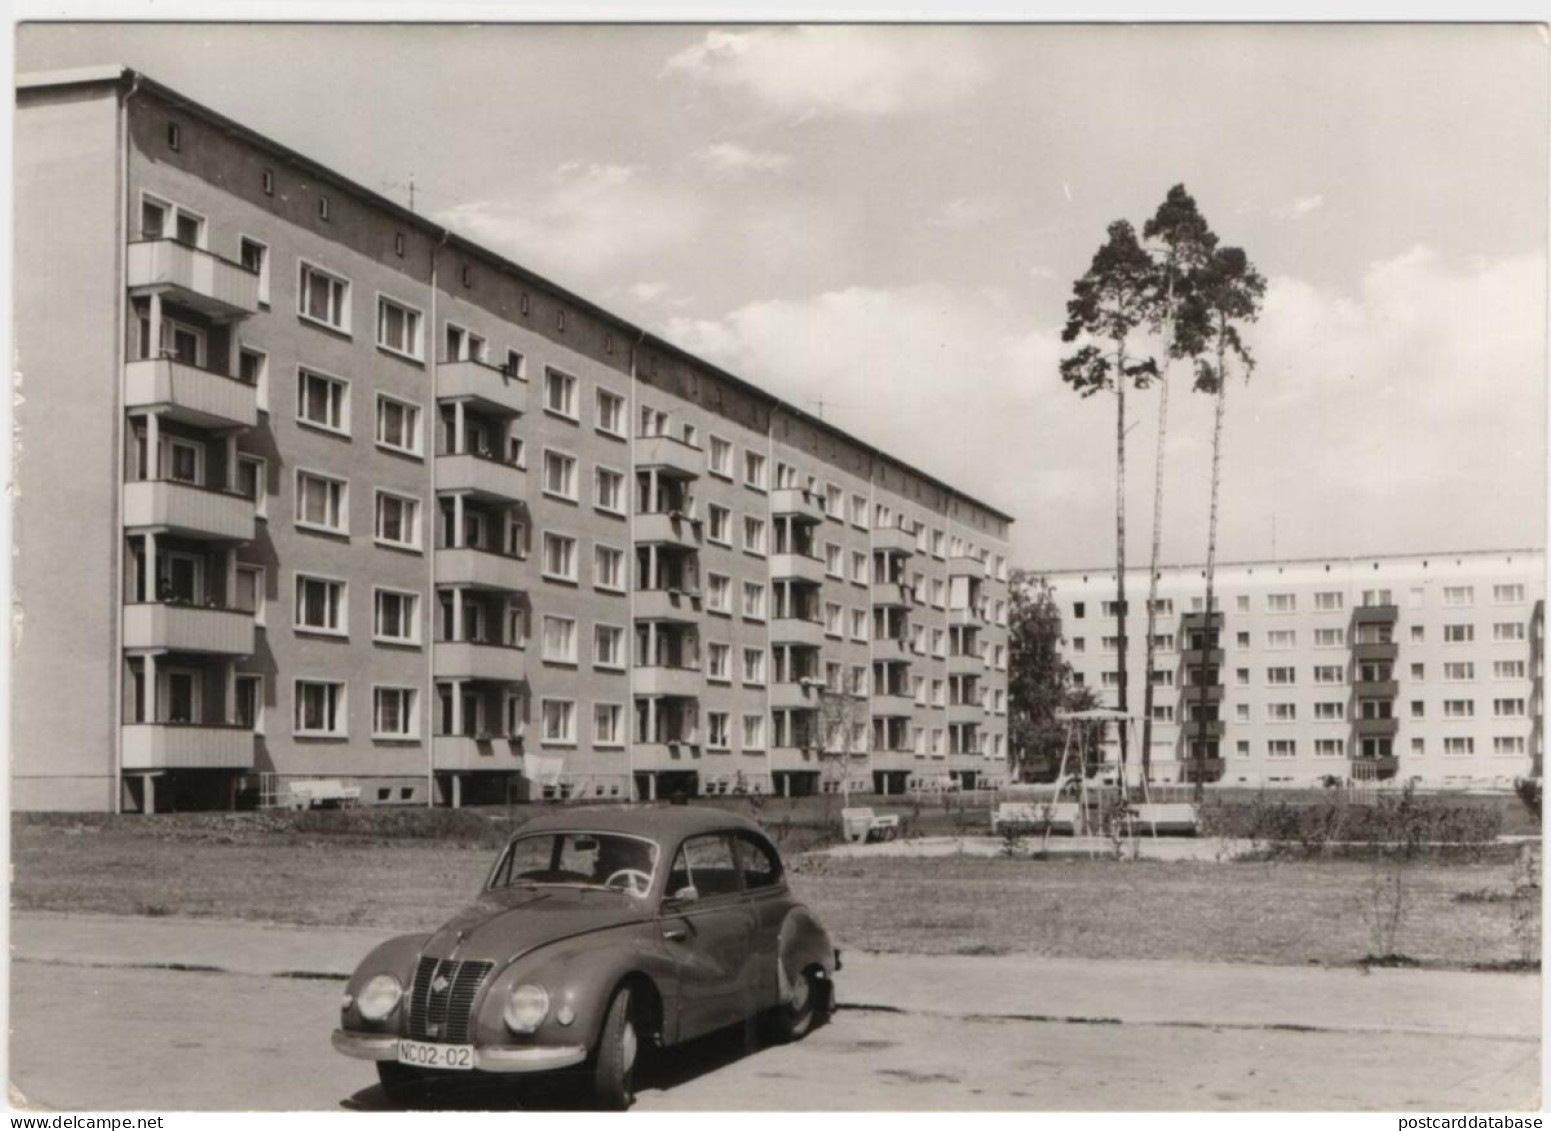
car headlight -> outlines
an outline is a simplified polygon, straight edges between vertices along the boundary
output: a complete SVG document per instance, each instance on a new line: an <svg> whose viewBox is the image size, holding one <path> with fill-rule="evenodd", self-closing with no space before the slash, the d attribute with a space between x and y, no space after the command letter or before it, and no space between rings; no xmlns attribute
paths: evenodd
<svg viewBox="0 0 1551 1131"><path fill-rule="evenodd" d="M378 1021L388 1016L397 1005L402 997L402 985L396 977L390 974L380 974L371 978L362 989L357 997L357 1008L363 1018L369 1021Z"/></svg>
<svg viewBox="0 0 1551 1131"><path fill-rule="evenodd" d="M512 1032L525 1034L535 1032L547 1015L549 1008L549 996L544 987L529 983L514 986L509 993L503 1016L506 1025Z"/></svg>

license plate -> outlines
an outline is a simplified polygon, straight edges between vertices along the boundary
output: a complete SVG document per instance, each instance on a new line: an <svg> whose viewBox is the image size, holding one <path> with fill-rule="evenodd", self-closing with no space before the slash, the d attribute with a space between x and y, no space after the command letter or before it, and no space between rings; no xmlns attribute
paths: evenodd
<svg viewBox="0 0 1551 1131"><path fill-rule="evenodd" d="M431 1043L400 1039L397 1048L397 1059L399 1063L428 1068L458 1070L474 1070L474 1046Z"/></svg>

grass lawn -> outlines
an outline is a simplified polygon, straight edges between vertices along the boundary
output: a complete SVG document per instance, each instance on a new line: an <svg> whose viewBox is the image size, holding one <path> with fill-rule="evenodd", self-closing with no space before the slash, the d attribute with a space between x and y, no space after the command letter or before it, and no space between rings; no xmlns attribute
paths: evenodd
<svg viewBox="0 0 1551 1131"><path fill-rule="evenodd" d="M958 857L843 859L793 858L793 885L845 948L910 953L1013 953L1124 959L1173 958L1289 964L1355 962L1377 951L1367 913L1376 867L1360 861L1249 863L1121 863L1105 860L1037 861ZM13 829L13 906L19 910L220 917L287 923L406 929L433 927L473 897L516 815L502 810L419 817L402 810L373 814L210 814L145 818L19 818ZM1407 869L1407 911L1396 949L1429 965L1504 964L1520 957L1511 926L1509 863L1428 863ZM788 834L788 853L810 838Z"/></svg>

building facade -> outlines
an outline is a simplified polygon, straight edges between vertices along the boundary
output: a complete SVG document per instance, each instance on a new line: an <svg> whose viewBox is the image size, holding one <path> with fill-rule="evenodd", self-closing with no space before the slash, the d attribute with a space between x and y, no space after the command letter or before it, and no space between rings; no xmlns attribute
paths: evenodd
<svg viewBox="0 0 1551 1131"><path fill-rule="evenodd" d="M541 796L614 799L747 791L889 790L1005 777L1008 516L137 73L117 68L23 78L18 87L16 238L17 413L13 804L23 809L149 809L282 801L295 781L336 780L367 803L455 803Z"/></svg>
<svg viewBox="0 0 1551 1131"><path fill-rule="evenodd" d="M1228 563L1216 568L1212 615L1205 608L1205 574L1200 566L1161 569L1155 634L1152 781L1194 782L1199 754L1208 781L1228 785L1309 786L1331 779L1409 781L1437 787L1502 787L1542 771L1544 555L1541 551L1492 551L1376 557ZM1078 570L1049 573L1062 618L1063 650L1079 682L1094 689L1106 706L1118 705L1120 647L1114 570ZM1140 719L1144 710L1147 570L1127 572L1127 708ZM1107 759L1117 757L1115 736L1107 737ZM1136 767L1141 749L1133 747L1127 761Z"/></svg>

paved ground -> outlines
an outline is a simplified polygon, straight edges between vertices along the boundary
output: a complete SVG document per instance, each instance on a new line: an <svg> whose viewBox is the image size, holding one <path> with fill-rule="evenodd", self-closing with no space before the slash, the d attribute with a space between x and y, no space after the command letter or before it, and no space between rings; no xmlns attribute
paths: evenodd
<svg viewBox="0 0 1551 1131"><path fill-rule="evenodd" d="M839 978L843 1007L831 1023L797 1045L749 1051L740 1030L707 1038L674 1055L645 1083L640 1110L922 1109L1133 1110L1194 1109L1475 1110L1533 1107L1539 1099L1539 979L1516 975L1422 971L1355 971L1171 962L1144 963L852 954ZM369 1065L336 1056L327 1047L343 975L382 933L260 926L214 921L17 914L12 920L12 1084L33 1104L64 1109L313 1109L386 1107ZM539 1094L433 1095L433 1106L573 1106L577 1098L564 1088Z"/></svg>

